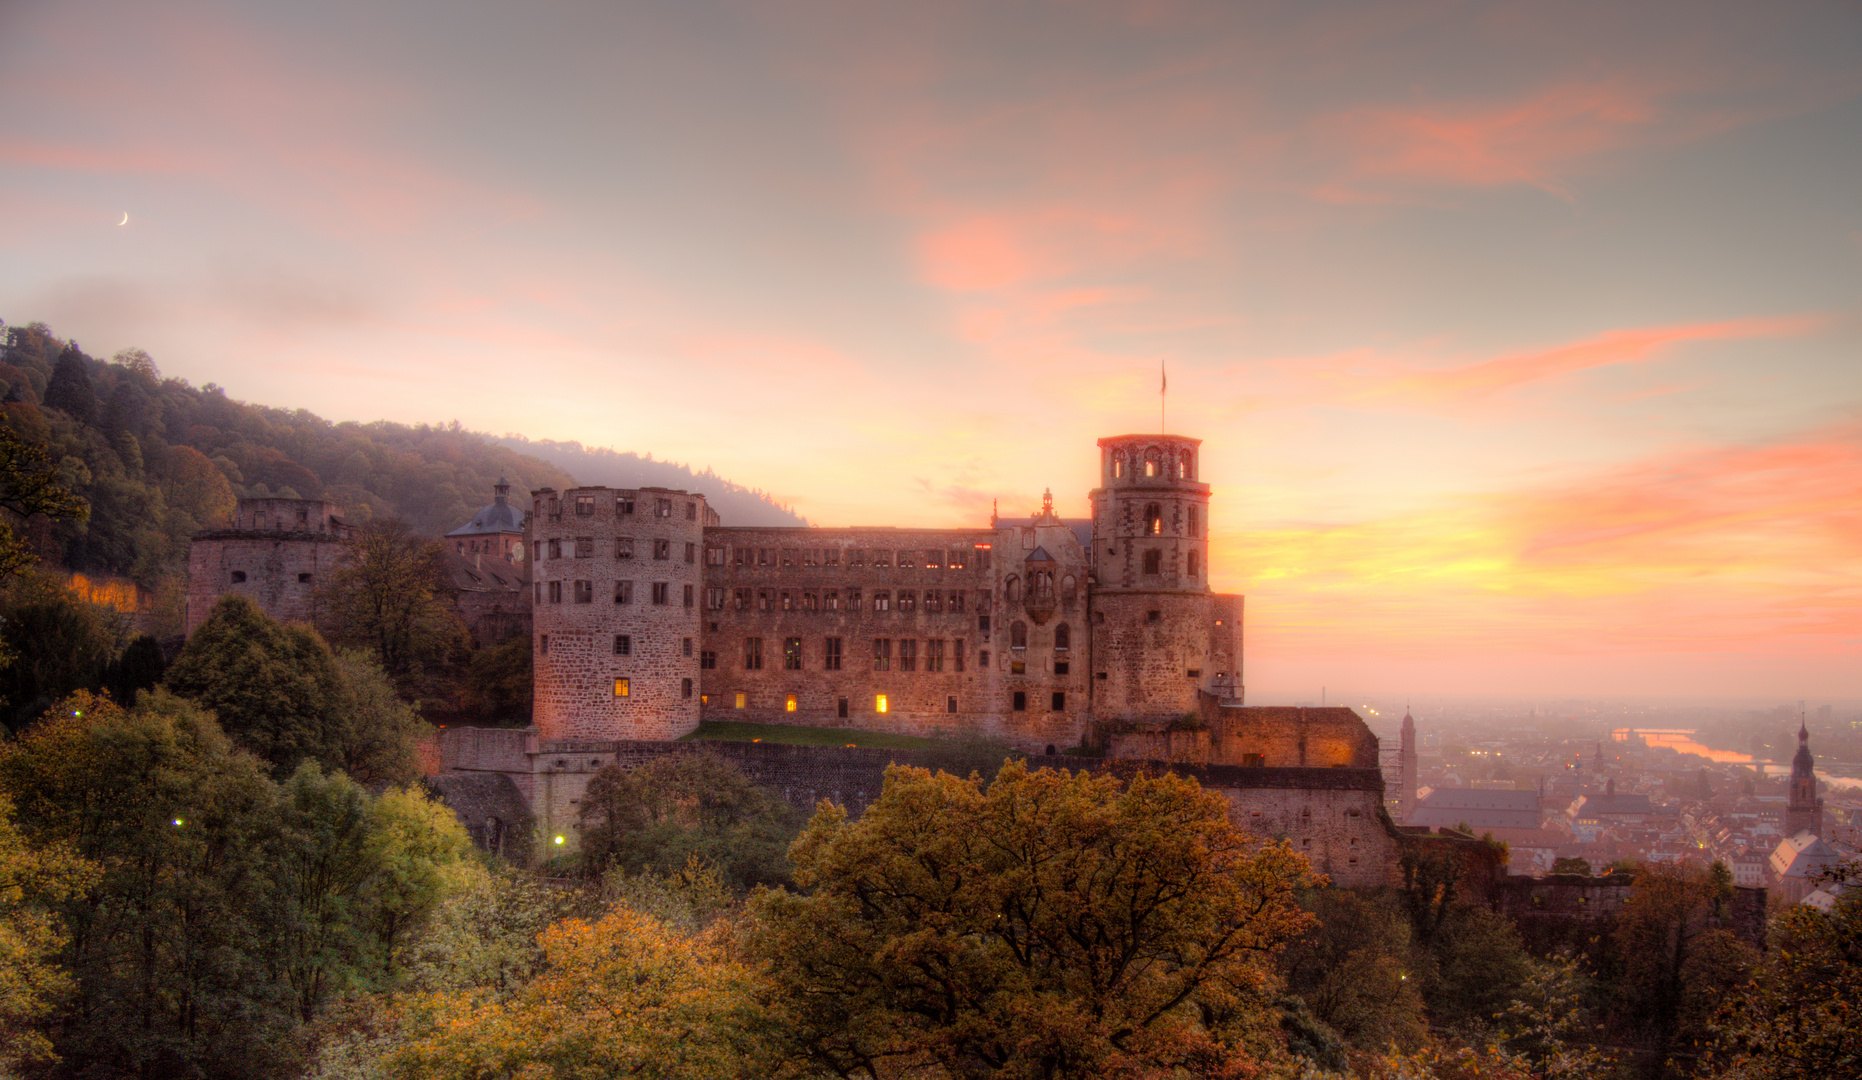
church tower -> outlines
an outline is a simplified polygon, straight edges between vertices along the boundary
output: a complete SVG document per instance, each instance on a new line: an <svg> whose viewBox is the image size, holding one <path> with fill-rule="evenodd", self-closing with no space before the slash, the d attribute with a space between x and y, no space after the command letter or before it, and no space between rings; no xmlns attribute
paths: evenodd
<svg viewBox="0 0 1862 1080"><path fill-rule="evenodd" d="M1406 822L1414 809L1418 787L1418 759L1415 724L1411 713L1407 709L1401 725L1400 744L1400 788L1398 802L1398 824Z"/></svg>
<svg viewBox="0 0 1862 1080"><path fill-rule="evenodd" d="M1800 722L1799 747L1794 757L1790 781L1784 832L1787 838L1805 830L1816 836L1821 836L1823 828L1822 811L1822 800L1816 793L1813 757L1808 748L1808 728Z"/></svg>

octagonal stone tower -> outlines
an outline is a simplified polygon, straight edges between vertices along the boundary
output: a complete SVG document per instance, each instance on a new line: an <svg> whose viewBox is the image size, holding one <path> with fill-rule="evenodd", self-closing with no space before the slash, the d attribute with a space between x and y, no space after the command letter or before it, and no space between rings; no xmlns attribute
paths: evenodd
<svg viewBox="0 0 1862 1080"><path fill-rule="evenodd" d="M1201 439L1168 435L1122 435L1097 440L1102 452L1101 485L1090 493L1093 510L1093 712L1099 720L1155 722L1199 711L1199 689L1212 689L1238 681L1239 598L1220 603L1208 587L1208 485L1196 480Z"/></svg>
<svg viewBox="0 0 1862 1080"><path fill-rule="evenodd" d="M534 723L543 741L571 739L674 739L695 729L700 719L699 678L701 624L698 597L703 568L699 561L705 525L718 523L702 495L657 488L580 487L559 492L546 488L535 492L527 531L533 587Z"/></svg>

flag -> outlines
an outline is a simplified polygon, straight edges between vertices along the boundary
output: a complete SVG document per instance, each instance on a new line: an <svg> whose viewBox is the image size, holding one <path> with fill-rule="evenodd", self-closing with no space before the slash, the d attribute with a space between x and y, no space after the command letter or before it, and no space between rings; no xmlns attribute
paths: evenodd
<svg viewBox="0 0 1862 1080"><path fill-rule="evenodd" d="M1167 375L1164 362L1160 360L1160 395L1167 392Z"/></svg>

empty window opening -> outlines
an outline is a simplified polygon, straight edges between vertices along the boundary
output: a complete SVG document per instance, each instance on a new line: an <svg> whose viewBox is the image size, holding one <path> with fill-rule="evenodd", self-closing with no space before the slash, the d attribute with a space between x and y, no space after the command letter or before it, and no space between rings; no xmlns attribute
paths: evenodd
<svg viewBox="0 0 1862 1080"><path fill-rule="evenodd" d="M1152 549L1144 552L1142 566L1144 575L1154 576L1161 573L1161 551L1157 549Z"/></svg>
<svg viewBox="0 0 1862 1080"><path fill-rule="evenodd" d="M899 671L915 671L917 667L917 641L913 639L901 639L898 643Z"/></svg>
<svg viewBox="0 0 1862 1080"><path fill-rule="evenodd" d="M593 581L578 580L574 583L574 602L578 604L592 603L593 593Z"/></svg>
<svg viewBox="0 0 1862 1080"><path fill-rule="evenodd" d="M1197 551L1192 551L1187 554L1186 563L1186 573L1188 577L1195 578L1199 576L1200 572L1200 555Z"/></svg>
<svg viewBox="0 0 1862 1080"><path fill-rule="evenodd" d="M297 578L298 582L307 584L312 582L313 578L312 574L305 572L307 573L298 573Z"/></svg>
<svg viewBox="0 0 1862 1080"><path fill-rule="evenodd" d="M1025 649L1027 645L1027 625L1018 620L1011 623L1010 631L1011 639L1010 645L1011 649Z"/></svg>
<svg viewBox="0 0 1862 1080"><path fill-rule="evenodd" d="M630 537L620 537L615 540L615 559L632 559L634 554L634 540Z"/></svg>
<svg viewBox="0 0 1862 1080"><path fill-rule="evenodd" d="M1065 710L1066 695L1064 691L1054 691L1051 695L1051 707L1050 711L1060 712Z"/></svg>
<svg viewBox="0 0 1862 1080"><path fill-rule="evenodd" d="M689 609L695 607L695 586L690 584L685 584L682 590L682 606Z"/></svg>
<svg viewBox="0 0 1862 1080"><path fill-rule="evenodd" d="M669 594L670 582L655 582L652 586L652 602L656 605L668 605L670 593Z"/></svg>
<svg viewBox="0 0 1862 1080"><path fill-rule="evenodd" d="M802 643L801 638L785 638L784 649L784 669L794 671L802 670Z"/></svg>
<svg viewBox="0 0 1862 1080"><path fill-rule="evenodd" d="M1012 698L1012 709L1015 711L1025 711L1027 706L1027 695L1025 691L1014 691Z"/></svg>
<svg viewBox="0 0 1862 1080"><path fill-rule="evenodd" d="M232 571L230 577L230 582L236 584L241 583L245 583L247 579L247 574L243 571Z"/></svg>
<svg viewBox="0 0 1862 1080"><path fill-rule="evenodd" d="M825 639L824 646L824 670L835 671L842 670L842 639L838 637L830 637Z"/></svg>
<svg viewBox="0 0 1862 1080"><path fill-rule="evenodd" d="M538 650L539 654L547 655L549 652L549 634L539 635Z"/></svg>
<svg viewBox="0 0 1862 1080"><path fill-rule="evenodd" d="M874 655L873 671L887 671L891 670L892 646L892 639L878 638L874 640Z"/></svg>
<svg viewBox="0 0 1862 1080"><path fill-rule="evenodd" d="M593 556L594 541L592 537L576 537L574 541L574 554L576 558L589 558Z"/></svg>
<svg viewBox="0 0 1862 1080"><path fill-rule="evenodd" d="M1054 650L1059 651L1066 651L1070 649L1070 626L1065 623L1061 623L1056 626L1054 633Z"/></svg>
<svg viewBox="0 0 1862 1080"><path fill-rule="evenodd" d="M838 718L845 719L849 717L849 699L845 697L840 697L837 701L837 714Z"/></svg>
<svg viewBox="0 0 1862 1080"><path fill-rule="evenodd" d="M632 581L618 580L615 584L613 600L617 604L630 604L632 600Z"/></svg>

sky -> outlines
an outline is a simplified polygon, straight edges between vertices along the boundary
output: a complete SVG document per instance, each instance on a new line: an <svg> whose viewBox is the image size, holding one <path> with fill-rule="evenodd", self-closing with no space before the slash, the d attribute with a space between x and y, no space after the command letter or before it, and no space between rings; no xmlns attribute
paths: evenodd
<svg viewBox="0 0 1862 1080"><path fill-rule="evenodd" d="M1050 486L1063 515L1085 515L1101 436L1164 429L1203 438L1216 588L1246 593L1249 697L1264 701L1367 692L1862 699L1862 9L1852 3L1016 3L420 2L0 1L0 318L46 322L96 356L143 347L168 375L338 420L436 422L655 454L767 490L815 523L967 526L1032 512Z"/></svg>

